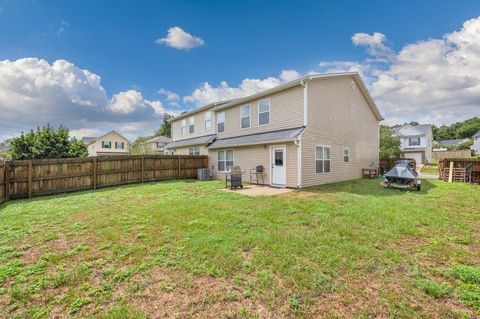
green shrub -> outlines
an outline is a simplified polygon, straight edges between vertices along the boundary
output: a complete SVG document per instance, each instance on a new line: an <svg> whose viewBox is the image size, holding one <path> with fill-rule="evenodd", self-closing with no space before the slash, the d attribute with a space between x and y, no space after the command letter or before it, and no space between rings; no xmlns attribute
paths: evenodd
<svg viewBox="0 0 480 319"><path fill-rule="evenodd" d="M433 281L426 279L419 279L421 280L417 280L417 287L421 289L426 293L431 296L435 298L440 298L446 296L450 294L452 289L450 285L445 283L437 283Z"/></svg>

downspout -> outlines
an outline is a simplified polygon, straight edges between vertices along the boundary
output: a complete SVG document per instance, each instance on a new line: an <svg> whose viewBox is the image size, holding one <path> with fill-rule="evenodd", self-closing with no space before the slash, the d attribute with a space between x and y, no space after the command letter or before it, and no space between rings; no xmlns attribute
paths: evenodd
<svg viewBox="0 0 480 319"><path fill-rule="evenodd" d="M303 156L301 138L303 134L303 130L302 133L298 136L296 141L294 142L297 146L297 189L303 188L302 187L303 182L302 175L302 154ZM303 125L306 129L307 123L307 96L308 90L307 83L303 78L300 83L303 88Z"/></svg>

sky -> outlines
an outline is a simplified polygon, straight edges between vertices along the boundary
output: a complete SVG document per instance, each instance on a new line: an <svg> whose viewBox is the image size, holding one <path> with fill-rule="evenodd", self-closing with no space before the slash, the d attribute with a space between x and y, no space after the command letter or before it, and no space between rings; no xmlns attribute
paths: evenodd
<svg viewBox="0 0 480 319"><path fill-rule="evenodd" d="M116 129L130 139L151 134L159 127L164 113L175 114L215 101L246 96L275 86L306 74L351 71L360 72L388 125L413 121L438 125L451 123L480 115L480 1L285 1L88 1L40 1L0 0L0 141L36 127L49 123L55 126L62 124L70 129L73 137L94 136Z"/></svg>

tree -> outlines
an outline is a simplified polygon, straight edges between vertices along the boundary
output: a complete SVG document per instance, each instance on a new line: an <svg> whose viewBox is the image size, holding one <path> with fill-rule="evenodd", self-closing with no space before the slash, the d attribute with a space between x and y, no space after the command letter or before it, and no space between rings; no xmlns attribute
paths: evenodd
<svg viewBox="0 0 480 319"><path fill-rule="evenodd" d="M152 138L153 137L147 136L145 137L139 137L132 143L131 148L131 154L134 155L142 155L153 154L153 150L145 144L146 141Z"/></svg>
<svg viewBox="0 0 480 319"><path fill-rule="evenodd" d="M476 132L480 131L480 118L476 117L460 122L454 123L448 126L444 125L438 127L434 125L432 127L433 138L437 141L454 139L471 138Z"/></svg>
<svg viewBox="0 0 480 319"><path fill-rule="evenodd" d="M400 142L399 138L392 136L392 131L390 127L381 124L380 129L380 158L396 158L400 157Z"/></svg>
<svg viewBox="0 0 480 319"><path fill-rule="evenodd" d="M67 158L78 157L86 157L88 153L86 146L80 141L74 138L70 140L69 131L66 127L61 126L56 130L48 124L46 127L38 128L25 134L22 132L20 136L12 139L10 152L12 159L16 160L27 159Z"/></svg>
<svg viewBox="0 0 480 319"><path fill-rule="evenodd" d="M170 138L171 136L171 125L170 120L175 116L165 113L163 114L163 118L161 126L156 132L155 130L154 136L165 136Z"/></svg>

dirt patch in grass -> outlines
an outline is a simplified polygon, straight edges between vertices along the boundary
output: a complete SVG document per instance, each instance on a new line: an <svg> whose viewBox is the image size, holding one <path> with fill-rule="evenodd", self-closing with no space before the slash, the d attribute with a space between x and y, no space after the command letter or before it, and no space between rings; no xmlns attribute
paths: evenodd
<svg viewBox="0 0 480 319"><path fill-rule="evenodd" d="M37 246L32 246L23 251L21 258L24 262L28 264L32 264L38 261L41 257L43 253L42 252Z"/></svg>
<svg viewBox="0 0 480 319"><path fill-rule="evenodd" d="M130 298L130 302L134 304L146 314L148 318L217 318L221 317L228 318L236 318L246 314L250 317L256 315L262 318L275 318L278 314L278 310L274 313L264 304L244 296L242 289L228 280L206 276L194 276L178 271L166 271L160 268L154 268L150 277L146 283L147 287L141 292ZM121 299L125 294L125 288L115 291L115 297Z"/></svg>

